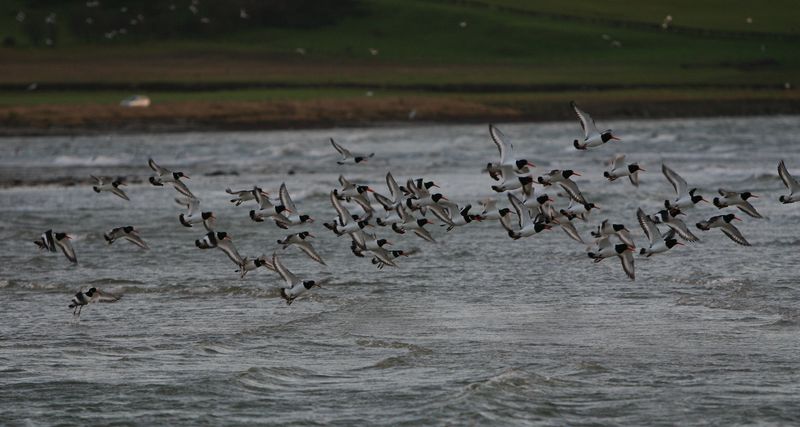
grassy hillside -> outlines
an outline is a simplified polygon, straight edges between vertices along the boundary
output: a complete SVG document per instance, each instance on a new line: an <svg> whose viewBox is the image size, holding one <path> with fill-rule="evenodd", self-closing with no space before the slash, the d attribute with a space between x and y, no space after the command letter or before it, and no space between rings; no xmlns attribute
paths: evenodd
<svg viewBox="0 0 800 427"><path fill-rule="evenodd" d="M84 5L92 2L67 3L50 0L8 0L0 4L0 38L13 37L14 46L0 48L0 105L116 103L121 95L145 91L157 102L308 100L363 98L368 90L376 96L405 96L457 99L516 107L527 112L531 104L555 96L572 97L588 90L619 102L646 94L669 99L778 99L790 103L797 97L783 86L800 84L800 28L792 1L780 0L759 3L724 0L651 2L627 0L590 1L457 0L378 0L346 1L325 19L277 24L251 6L282 4L249 0L180 2L178 12L168 11L171 2L103 0L104 13ZM55 13L52 46L28 39L23 24L16 19L22 10L28 19L43 19ZM89 14L94 16L92 32L81 28ZM179 32L163 31L163 24L187 29ZM33 82L39 83L36 93L21 90ZM668 14L673 17L666 29L660 26ZM304 0L307 9L322 1ZM197 14L186 7L196 3ZM113 38L102 35L115 30Z"/></svg>

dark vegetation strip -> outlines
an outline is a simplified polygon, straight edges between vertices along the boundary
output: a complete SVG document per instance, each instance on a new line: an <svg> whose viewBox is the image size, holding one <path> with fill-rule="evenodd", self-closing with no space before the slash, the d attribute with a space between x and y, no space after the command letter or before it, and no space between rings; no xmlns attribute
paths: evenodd
<svg viewBox="0 0 800 427"><path fill-rule="evenodd" d="M477 0L424 0L429 2L451 4L483 9L491 9L515 14L562 21L597 24L618 28L624 28L661 33L666 32L709 38L769 41L800 41L800 34L795 34L776 32L758 32L718 30L676 25L670 25L668 29L663 29L660 23L649 23L645 22L594 17L586 17L548 12L543 12L517 7L492 4Z"/></svg>
<svg viewBox="0 0 800 427"><path fill-rule="evenodd" d="M106 83L56 82L56 83L38 83L35 90L44 91L116 91L125 90L187 92L223 91L236 90L261 89L352 89L406 91L444 93L495 93L540 92L548 93L570 91L601 91L663 89L682 90L714 89L733 90L763 90L767 91L784 89L784 84L764 84L760 83L738 84L709 84L705 83L687 84L593 84L589 85L577 84L527 84L461 83L452 84L424 83L407 84L397 83L360 83L350 82L328 83L266 82L150 82L140 83L112 82ZM7 83L0 83L0 92L23 92L29 90L29 84Z"/></svg>

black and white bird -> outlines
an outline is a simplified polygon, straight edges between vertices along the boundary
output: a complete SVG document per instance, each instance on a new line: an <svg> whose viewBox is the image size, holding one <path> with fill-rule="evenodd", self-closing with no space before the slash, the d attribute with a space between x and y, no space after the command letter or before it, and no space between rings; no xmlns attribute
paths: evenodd
<svg viewBox="0 0 800 427"><path fill-rule="evenodd" d="M454 229L454 228L464 226L474 221L479 222L483 221L484 218L479 214L471 214L470 211L472 207L472 204L468 204L462 208L457 205L453 208L447 211L450 216L449 219L449 223L446 223L448 232ZM431 211L436 214L436 209Z"/></svg>
<svg viewBox="0 0 800 427"><path fill-rule="evenodd" d="M285 267L276 254L273 254L272 259L272 263L278 273L285 282L285 285L281 287L281 297L285 300L287 305L291 305L296 298L308 290L315 286L321 286L320 283L313 280L301 280L287 268Z"/></svg>
<svg viewBox="0 0 800 427"><path fill-rule="evenodd" d="M125 185L121 179L113 179L105 177L97 177L91 174L91 177L96 181L94 186L92 187L95 192L98 193L105 191L105 192L109 192L123 199L128 201L130 200L126 193L119 187Z"/></svg>
<svg viewBox="0 0 800 427"><path fill-rule="evenodd" d="M739 230L730 222L734 220L742 221L733 214L727 214L725 215L720 215L714 216L704 221L699 222L696 224L697 228L704 231L708 231L712 228L718 228L735 243L745 246L751 246L749 242L745 239Z"/></svg>
<svg viewBox="0 0 800 427"><path fill-rule="evenodd" d="M101 291L94 287L92 287L85 292L81 291L77 292L73 297L68 307L73 309L73 315L79 317L81 313L83 306L93 303L106 303L117 302L121 297L121 295L115 295Z"/></svg>
<svg viewBox="0 0 800 427"><path fill-rule="evenodd" d="M630 231L622 224L611 224L607 218L597 227L597 231L591 232L592 237L598 239L614 235L622 242L635 249L636 245L630 234Z"/></svg>
<svg viewBox="0 0 800 427"><path fill-rule="evenodd" d="M627 176L632 184L637 188L639 185L638 175L640 171L647 171L640 167L637 163L627 164L625 162L625 154L621 155L616 155L610 164L611 169L603 172L604 177L613 182L617 179L622 177Z"/></svg>
<svg viewBox="0 0 800 427"><path fill-rule="evenodd" d="M175 198L176 203L187 208L187 212L179 215L179 220L182 225L186 227L192 227L192 225L202 223L205 228L209 231L213 230L216 218L212 211L202 212L200 209L200 200L193 197L185 197L183 198Z"/></svg>
<svg viewBox="0 0 800 427"><path fill-rule="evenodd" d="M682 177L664 164L662 164L662 172L673 187L676 193L676 197L673 201L667 200L664 201L664 205L666 209L674 209L685 210L693 207L701 201L708 202L701 195L696 194L697 188L688 189L688 184Z"/></svg>
<svg viewBox="0 0 800 427"><path fill-rule="evenodd" d="M283 204L275 205L269 197L267 193L262 191L259 187L254 187L251 193L254 199L259 206L258 210L251 210L249 213L250 218L255 222L263 222L265 218L275 219L276 221L283 220L284 216L280 214L287 210Z"/></svg>
<svg viewBox="0 0 800 427"><path fill-rule="evenodd" d="M148 178L150 183L155 186L162 186L166 183L170 184L180 193L187 197L196 198L188 188L181 180L181 178L189 179L189 177L182 172L174 172L157 164L151 157L148 161L149 166L156 174L156 176Z"/></svg>
<svg viewBox="0 0 800 427"><path fill-rule="evenodd" d="M116 227L103 235L106 241L109 245L119 238L123 238L138 246L143 249L147 250L150 248L141 237L136 229L132 226Z"/></svg>
<svg viewBox="0 0 800 427"><path fill-rule="evenodd" d="M584 150L591 148L598 147L612 140L621 140L612 134L612 130L609 129L601 132L597 127L594 120L585 112L578 108L577 104L573 100L570 103L578 118L584 134L584 139L582 143L576 138L573 143L574 147L579 150Z"/></svg>
<svg viewBox="0 0 800 427"><path fill-rule="evenodd" d="M298 248L313 260L321 264L326 265L326 263L312 245L309 239L314 237L309 231L303 231L303 232L291 234L281 240L276 241L281 245L283 250L290 246L294 246Z"/></svg>
<svg viewBox="0 0 800 427"><path fill-rule="evenodd" d="M373 157L375 153L363 154L354 154L350 151L334 141L333 138L330 138L330 143L342 157L342 159L336 162L341 165L352 162L352 163L357 164L364 162Z"/></svg>
<svg viewBox="0 0 800 427"><path fill-rule="evenodd" d="M673 230L683 239L690 242L695 242L699 240L694 234L692 234L685 222L678 218L677 215L683 215L680 211L674 208L672 209L665 209L658 212L651 217L651 220L655 223L660 223L666 225Z"/></svg>
<svg viewBox="0 0 800 427"><path fill-rule="evenodd" d="M552 227L544 222L544 216L537 216L535 219L531 218L529 210L526 206L524 206L521 200L513 194L509 193L507 196L518 218L518 229L516 230L512 227L509 217L511 211L505 211L505 215L501 216L500 221L502 225L507 232L509 237L515 240L526 237L532 236Z"/></svg>
<svg viewBox="0 0 800 427"><path fill-rule="evenodd" d="M351 234L352 239L351 250L357 257L364 257L366 252L371 254L373 258L378 260L381 265L379 268L386 265L397 267L393 260L396 257L392 257L391 254L384 246L392 244L386 239L378 239L375 235L366 233L362 231L358 231Z"/></svg>
<svg viewBox="0 0 800 427"><path fill-rule="evenodd" d="M255 192L257 188L261 192L263 196L267 197L270 195L257 187L252 190L243 190L235 191L228 188L225 189L226 193L234 197L229 201L236 206L239 206L246 201L255 200Z"/></svg>
<svg viewBox="0 0 800 427"><path fill-rule="evenodd" d="M299 214L294 202L293 202L287 189L285 183L282 183L279 190L279 195L283 209L280 215L273 217L277 226L283 229L286 229L291 226L295 226L309 222L314 222L314 220L309 216L305 214Z"/></svg>
<svg viewBox="0 0 800 427"><path fill-rule="evenodd" d="M565 209L561 209L560 213L571 220L578 218L587 222L589 213L594 209L600 210L600 207L593 203L577 203L576 204L574 200L570 200L569 206Z"/></svg>
<svg viewBox="0 0 800 427"><path fill-rule="evenodd" d="M661 233L651 217L645 214L640 207L637 211L637 219L649 242L649 247L640 249L640 254L644 256L649 257L656 254L665 252L677 245L683 245L674 238L675 232L673 228L666 234Z"/></svg>
<svg viewBox="0 0 800 427"><path fill-rule="evenodd" d="M397 209L400 215L402 222L392 224L392 228L396 233L403 234L407 231L413 231L418 236L430 242L436 242L428 230L424 229L424 225L433 223L431 221L425 218L418 219L410 213L401 205L397 207Z"/></svg>
<svg viewBox="0 0 800 427"><path fill-rule="evenodd" d="M598 240L595 250L587 253L587 255L597 263L607 258L613 257L615 256L619 258L624 271L631 280L635 280L635 268L633 254L633 248L624 243L612 244L610 237L605 237Z"/></svg>
<svg viewBox="0 0 800 427"><path fill-rule="evenodd" d="M552 204L548 203L542 206L541 213L545 220L545 223L553 223L558 224L565 233L572 239L583 244L584 242L578 231L572 222L570 218L557 211Z"/></svg>
<svg viewBox="0 0 800 427"><path fill-rule="evenodd" d="M324 226L334 232L338 236L351 233L361 229L368 225L368 221L364 220L359 220L358 216L350 214L348 210L336 196L335 192L330 192L330 201L337 213L337 217L331 223L323 223Z"/></svg>
<svg viewBox="0 0 800 427"><path fill-rule="evenodd" d="M541 184L546 186L558 183L567 194L572 199L579 203L588 203L575 182L571 180L571 176L581 176L580 174L569 169L563 170L554 169L550 171L548 174L538 177L538 182Z"/></svg>
<svg viewBox="0 0 800 427"><path fill-rule="evenodd" d="M46 230L41 236L39 240L33 242L38 246L40 250L47 250L51 252L56 252L56 247L60 248L68 260L73 263L77 263L77 259L75 251L70 242L71 241L71 237L65 233L61 232L57 233L53 233L52 230Z"/></svg>
<svg viewBox="0 0 800 427"><path fill-rule="evenodd" d="M785 204L794 203L800 200L800 184L788 171L783 160L780 160L778 167L778 172L780 177L784 184L790 192L789 196L783 195L780 196L779 201Z"/></svg>
<svg viewBox="0 0 800 427"><path fill-rule="evenodd" d="M536 166L526 159L516 159L514 153L514 146L496 126L489 124L490 139L494 142L498 149L500 157L499 162L487 164L486 170L494 180L503 182L497 187L506 187L515 183L517 175L525 175L530 173L530 168Z"/></svg>
<svg viewBox="0 0 800 427"><path fill-rule="evenodd" d="M33 242L38 246L40 250L47 250L51 252L56 252L55 233L54 234L50 228L42 234L39 239Z"/></svg>
<svg viewBox="0 0 800 427"><path fill-rule="evenodd" d="M388 251L388 260L392 261L402 256L407 257L419 252L419 248L413 248L409 250L394 250ZM383 269L386 264L382 260L377 257L372 257L371 263L375 265L379 269Z"/></svg>
<svg viewBox="0 0 800 427"><path fill-rule="evenodd" d="M265 255L262 254L261 256L253 259L243 258L243 263L241 267L235 271L239 272L242 279L250 272L256 270L260 267L263 267L269 270L276 271L276 270L270 259Z"/></svg>
<svg viewBox="0 0 800 427"><path fill-rule="evenodd" d="M217 248L224 252L235 265L241 269L245 262L234 245L230 236L225 232L218 232L210 231L202 238L195 241L196 246L201 249L206 249Z"/></svg>
<svg viewBox="0 0 800 427"><path fill-rule="evenodd" d="M716 207L720 209L731 206L735 206L741 211L750 216L756 218L764 218L747 199L759 197L748 191L744 192L736 192L723 189L719 189L718 192L721 197L715 197L712 202Z"/></svg>

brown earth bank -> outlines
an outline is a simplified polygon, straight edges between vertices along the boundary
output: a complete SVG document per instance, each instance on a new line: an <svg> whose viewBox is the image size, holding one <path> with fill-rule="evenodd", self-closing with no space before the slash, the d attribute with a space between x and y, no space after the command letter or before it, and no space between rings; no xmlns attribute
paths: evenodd
<svg viewBox="0 0 800 427"><path fill-rule="evenodd" d="M56 105L0 106L0 135L73 135L77 134L285 129L374 126L390 123L472 123L574 120L574 114L568 106L568 100L548 101L493 100L489 101L469 99L388 96L379 98L360 98L284 101L169 102L145 108L128 108L106 104L72 104ZM643 99L605 100L600 96L581 103L583 107L604 120L627 118L665 118L756 115L800 114L800 96L756 99Z"/></svg>

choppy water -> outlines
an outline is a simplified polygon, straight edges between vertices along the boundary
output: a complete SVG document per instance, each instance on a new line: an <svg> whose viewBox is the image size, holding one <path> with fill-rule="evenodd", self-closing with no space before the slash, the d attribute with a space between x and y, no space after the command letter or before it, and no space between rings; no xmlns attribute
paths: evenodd
<svg viewBox="0 0 800 427"><path fill-rule="evenodd" d="M762 195L754 204L768 219L745 219L740 228L753 247L738 247L717 231L700 235L702 242L637 263L637 281L628 281L615 259L592 265L583 247L558 230L513 243L497 223L483 223L445 233L435 226L439 245L380 229L400 248L420 247L420 255L402 260L401 268L378 271L367 260L352 257L347 239L334 237L320 225L334 214L326 198L341 171L386 193L382 176L390 169L397 178L432 177L450 198L463 203L491 195L489 178L478 171L497 155L485 126L447 126L250 133L224 133L0 139L0 294L4 303L0 325L0 424L296 424L378 425L785 424L800 423L800 287L797 277L800 207L776 202L784 190L775 170L779 158L800 176L798 117L608 122L626 141L597 151L577 152L570 146L579 129L576 123L500 125L518 150L544 170L570 167L584 174L577 180L587 197L604 207L579 229L584 235L605 216L627 224L641 243L645 241L635 219L636 206L654 212L673 191L659 171L663 160L708 196L721 185ZM279 276L262 269L240 280L222 252L196 250L193 243L204 231L180 226L172 190L134 183L149 176L148 156L191 175L190 187L219 218L218 228L230 232L243 255L271 254L275 240L288 234L271 224L250 222L246 208L229 205L224 188L244 189L256 184L274 192L284 180L301 208L315 216L316 246L330 266L322 267L292 249L285 251L285 264L301 274L332 277L330 284L287 307L278 296ZM602 180L603 163L620 151L647 168L638 191L622 179L610 185ZM31 241L47 228L73 233L79 264L72 267L62 255L39 253ZM88 285L125 294L120 303L89 306L77 325L67 303L74 292ZM87 175L128 175L130 202L91 191ZM378 152L373 162L357 169L335 165L329 135L355 150ZM101 234L114 226L136 225L153 249L146 253L123 241L107 247ZM708 204L690 213L689 222L720 213Z"/></svg>

